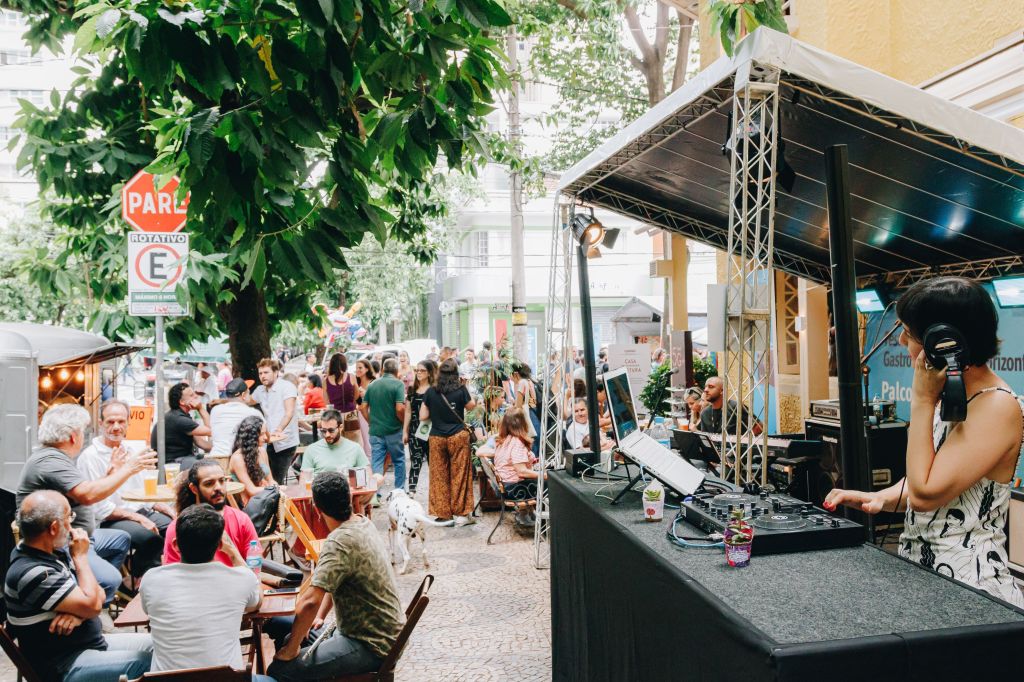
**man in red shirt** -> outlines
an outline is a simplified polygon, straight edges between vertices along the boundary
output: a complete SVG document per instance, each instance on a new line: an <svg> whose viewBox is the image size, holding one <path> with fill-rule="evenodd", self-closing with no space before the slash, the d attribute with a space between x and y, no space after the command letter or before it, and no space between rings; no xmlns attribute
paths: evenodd
<svg viewBox="0 0 1024 682"><path fill-rule="evenodd" d="M226 484L229 480L218 462L210 459L198 460L189 470L187 477L177 492L177 511L179 515L186 509L195 504L207 504L224 517L225 533L244 559L251 541L258 541L258 536L251 520L243 511L227 505ZM163 565L180 562L180 555L174 544L176 533L176 520L167 528L163 558ZM234 565L231 558L224 552L218 549L214 559L230 567Z"/></svg>

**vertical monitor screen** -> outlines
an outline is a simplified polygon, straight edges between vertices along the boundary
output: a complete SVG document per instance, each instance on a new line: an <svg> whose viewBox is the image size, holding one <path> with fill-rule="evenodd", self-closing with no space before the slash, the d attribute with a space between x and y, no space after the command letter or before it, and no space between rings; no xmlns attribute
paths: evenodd
<svg viewBox="0 0 1024 682"><path fill-rule="evenodd" d="M996 296L997 301L1000 307L1020 307L1024 306L1024 277L1014 277L1010 278L998 279L992 281L993 288Z"/></svg>
<svg viewBox="0 0 1024 682"><path fill-rule="evenodd" d="M859 312L863 313L882 312L886 309L878 293L875 289L864 289L856 292L856 306Z"/></svg>
<svg viewBox="0 0 1024 682"><path fill-rule="evenodd" d="M638 428L636 414L626 371L606 375L606 384L609 407L611 411L617 439L619 443Z"/></svg>

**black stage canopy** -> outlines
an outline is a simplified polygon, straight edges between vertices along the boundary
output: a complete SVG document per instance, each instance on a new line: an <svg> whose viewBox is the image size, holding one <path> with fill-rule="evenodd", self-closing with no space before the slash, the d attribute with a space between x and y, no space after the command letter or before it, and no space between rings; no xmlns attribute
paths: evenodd
<svg viewBox="0 0 1024 682"><path fill-rule="evenodd" d="M604 207L721 249L727 248L730 187L730 158L721 150L730 133L733 90L752 70L779 69L779 119L785 159L797 175L790 191L776 183L774 255L776 268L822 283L830 279L824 152L826 146L844 144L849 146L851 207L857 274L863 282L889 276L890 281L944 273L992 277L1024 270L1024 132L771 30L761 28L742 42L734 58L721 58L563 175L559 190L591 205Z"/></svg>

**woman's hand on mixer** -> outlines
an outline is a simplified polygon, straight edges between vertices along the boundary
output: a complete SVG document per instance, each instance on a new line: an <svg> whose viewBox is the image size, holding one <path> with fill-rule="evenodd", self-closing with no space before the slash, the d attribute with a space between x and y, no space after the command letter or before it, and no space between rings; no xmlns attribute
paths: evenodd
<svg viewBox="0 0 1024 682"><path fill-rule="evenodd" d="M833 489L827 496L823 504L824 508L830 511L834 511L841 505L850 507L871 514L876 514L882 510L883 500L879 493L839 489Z"/></svg>

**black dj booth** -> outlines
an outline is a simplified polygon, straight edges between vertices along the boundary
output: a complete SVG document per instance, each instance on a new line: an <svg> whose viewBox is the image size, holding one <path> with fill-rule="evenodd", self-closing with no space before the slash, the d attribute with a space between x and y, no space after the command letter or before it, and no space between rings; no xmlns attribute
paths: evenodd
<svg viewBox="0 0 1024 682"><path fill-rule="evenodd" d="M639 493L629 493L617 507L596 494L598 486L557 471L550 476L552 640L554 681L770 680L881 681L1007 679L1019 674L1017 652L1024 639L1024 611L869 545L798 553L755 556L747 568L729 568L720 549L675 548L666 538L674 512L660 522L644 522ZM679 534L698 534L680 523ZM620 482L603 490L614 493Z"/></svg>

